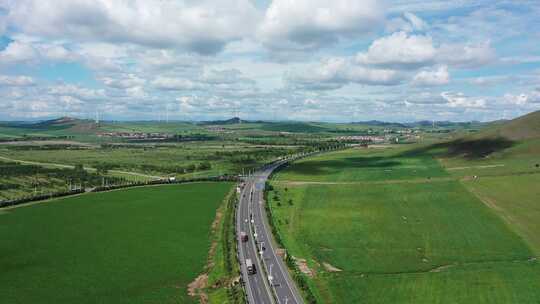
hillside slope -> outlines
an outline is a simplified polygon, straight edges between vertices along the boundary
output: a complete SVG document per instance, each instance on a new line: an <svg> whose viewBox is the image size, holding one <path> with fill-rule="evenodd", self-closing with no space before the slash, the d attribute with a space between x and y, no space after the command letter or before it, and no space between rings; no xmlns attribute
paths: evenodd
<svg viewBox="0 0 540 304"><path fill-rule="evenodd" d="M540 138L540 111L536 111L509 121L487 129L478 133L473 136L475 139L482 138L490 138L501 137L513 141L521 141L531 139L536 139Z"/></svg>
<svg viewBox="0 0 540 304"><path fill-rule="evenodd" d="M73 131L83 132L88 131L94 130L97 128L97 124L91 120L86 120L68 117L62 117L57 119L49 120L25 126L25 127L30 129L49 130L58 130L69 129Z"/></svg>

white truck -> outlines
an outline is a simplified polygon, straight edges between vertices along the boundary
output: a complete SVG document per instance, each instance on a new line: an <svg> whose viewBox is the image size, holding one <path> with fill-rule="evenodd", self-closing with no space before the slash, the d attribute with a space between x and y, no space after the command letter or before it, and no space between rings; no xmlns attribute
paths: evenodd
<svg viewBox="0 0 540 304"><path fill-rule="evenodd" d="M256 273L256 269L255 266L251 260L252 259L246 259L245 263L246 263L247 270L248 274L250 274L251 275Z"/></svg>

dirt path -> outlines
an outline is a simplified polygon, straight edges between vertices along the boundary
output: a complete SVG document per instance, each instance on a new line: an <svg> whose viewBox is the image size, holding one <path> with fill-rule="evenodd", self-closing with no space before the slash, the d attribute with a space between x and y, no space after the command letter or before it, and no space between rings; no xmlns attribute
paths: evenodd
<svg viewBox="0 0 540 304"><path fill-rule="evenodd" d="M470 266L486 264L507 263L524 263L528 264L532 263L536 263L539 257L535 256L532 256L524 258L518 259L487 260L483 261L465 262L448 264L436 266L432 268L424 270L419 270L391 272L370 272L348 271L347 273L350 275L358 275L363 277L367 275L372 276L383 275L381 276L394 275L423 274L430 273L434 273L443 272L449 269L456 267L466 267Z"/></svg>
<svg viewBox="0 0 540 304"><path fill-rule="evenodd" d="M495 165L491 165L473 166L455 167L445 168L445 169L450 171L454 170L458 170L475 169L483 169L490 168L503 167L506 165L502 164L493 164Z"/></svg>
<svg viewBox="0 0 540 304"><path fill-rule="evenodd" d="M277 180L272 182L279 184L284 184L293 186L310 185L362 185L385 184L413 184L424 183L437 182L456 181L462 179L459 177L442 177L438 178L434 178L426 179L428 178L416 179L393 180L371 181L365 181L343 182L317 181L304 181L282 180Z"/></svg>

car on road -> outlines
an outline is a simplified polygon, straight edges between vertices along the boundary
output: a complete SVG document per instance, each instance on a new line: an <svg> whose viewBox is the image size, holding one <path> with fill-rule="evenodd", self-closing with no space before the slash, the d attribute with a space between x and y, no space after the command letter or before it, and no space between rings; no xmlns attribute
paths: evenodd
<svg viewBox="0 0 540 304"><path fill-rule="evenodd" d="M248 234L245 232L241 232L240 234L240 238L242 242L247 242L248 240Z"/></svg>
<svg viewBox="0 0 540 304"><path fill-rule="evenodd" d="M251 260L252 259L246 259L246 265L248 273L249 274L251 275L256 273L256 269L255 266Z"/></svg>

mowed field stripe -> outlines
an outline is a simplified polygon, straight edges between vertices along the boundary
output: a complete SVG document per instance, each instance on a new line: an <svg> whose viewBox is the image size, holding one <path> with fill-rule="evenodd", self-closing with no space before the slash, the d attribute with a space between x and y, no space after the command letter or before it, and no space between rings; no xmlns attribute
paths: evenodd
<svg viewBox="0 0 540 304"><path fill-rule="evenodd" d="M404 180L406 179L398 180L360 181L342 181L338 182L322 181L305 181L283 180L272 181L277 184L283 184L295 186L310 185L358 185L397 184L411 184L422 183L441 182L456 181L462 178L448 177L444 177L444 178L418 179Z"/></svg>

